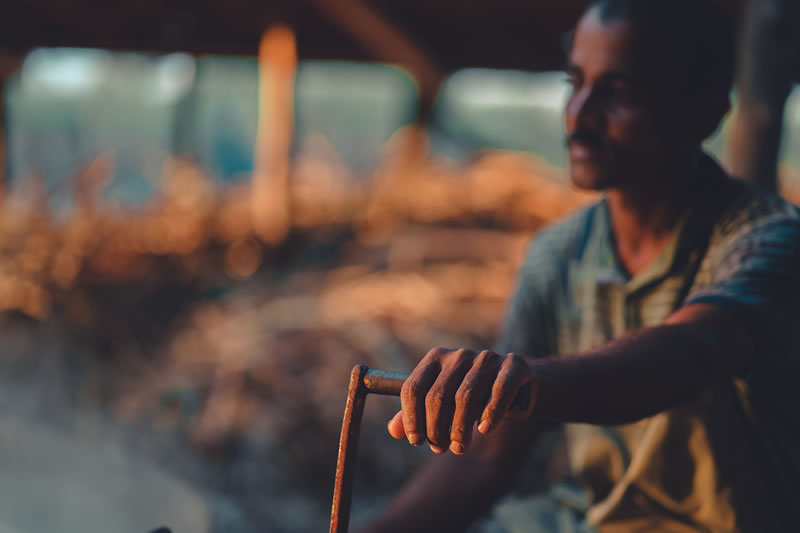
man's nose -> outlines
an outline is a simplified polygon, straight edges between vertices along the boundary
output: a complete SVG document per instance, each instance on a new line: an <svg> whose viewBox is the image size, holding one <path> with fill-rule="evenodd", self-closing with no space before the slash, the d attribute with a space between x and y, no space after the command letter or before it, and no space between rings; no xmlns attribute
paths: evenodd
<svg viewBox="0 0 800 533"><path fill-rule="evenodd" d="M566 124L568 132L573 132L577 130L584 129L599 131L603 129L605 120L597 93L590 87L582 87L574 92L568 101L566 111Z"/></svg>

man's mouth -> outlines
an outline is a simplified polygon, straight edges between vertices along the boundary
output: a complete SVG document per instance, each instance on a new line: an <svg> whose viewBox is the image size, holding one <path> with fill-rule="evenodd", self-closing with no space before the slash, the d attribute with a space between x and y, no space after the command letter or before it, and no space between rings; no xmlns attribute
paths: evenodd
<svg viewBox="0 0 800 533"><path fill-rule="evenodd" d="M584 130L580 130L568 135L567 139L568 153L571 160L575 161L588 159L596 157L602 150L604 144L603 139Z"/></svg>
<svg viewBox="0 0 800 533"><path fill-rule="evenodd" d="M595 145L589 144L579 141L570 141L568 145L568 152L571 160L581 160L593 158L597 155L598 149Z"/></svg>

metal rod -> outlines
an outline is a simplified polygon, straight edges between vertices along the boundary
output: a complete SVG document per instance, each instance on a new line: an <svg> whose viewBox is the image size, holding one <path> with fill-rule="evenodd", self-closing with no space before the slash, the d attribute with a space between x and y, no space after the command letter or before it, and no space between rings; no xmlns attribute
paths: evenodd
<svg viewBox="0 0 800 533"><path fill-rule="evenodd" d="M348 530L353 488L358 440L366 398L369 393L381 395L399 396L404 382L408 378L408 374L396 372L370 369L364 365L356 365L351 372L349 386L339 445L329 533L347 533ZM511 406L526 411L530 400L530 388L528 384L518 393Z"/></svg>
<svg viewBox="0 0 800 533"><path fill-rule="evenodd" d="M410 374L404 373L371 369L368 368L363 378L364 385L369 392L374 394L396 396L400 396L400 392L403 384Z"/></svg>
<svg viewBox="0 0 800 533"><path fill-rule="evenodd" d="M351 372L348 393L341 432L338 452L336 473L329 533L346 533L348 529L358 440L367 391L363 379L368 370L365 365L356 365Z"/></svg>

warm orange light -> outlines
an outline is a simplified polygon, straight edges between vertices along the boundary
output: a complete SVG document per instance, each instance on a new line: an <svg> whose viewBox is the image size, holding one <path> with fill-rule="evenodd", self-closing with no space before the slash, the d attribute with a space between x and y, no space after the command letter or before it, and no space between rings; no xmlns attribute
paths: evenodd
<svg viewBox="0 0 800 533"><path fill-rule="evenodd" d="M255 167L252 186L252 214L255 231L265 243L274 244L285 238L289 230L289 158L294 119L293 108L293 96L297 57L294 32L286 26L274 26L264 33L259 50L259 116L255 147Z"/></svg>

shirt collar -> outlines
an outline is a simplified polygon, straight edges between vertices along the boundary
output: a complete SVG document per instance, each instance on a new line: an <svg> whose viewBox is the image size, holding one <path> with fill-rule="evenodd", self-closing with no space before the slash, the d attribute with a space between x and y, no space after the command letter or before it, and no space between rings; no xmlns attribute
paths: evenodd
<svg viewBox="0 0 800 533"><path fill-rule="evenodd" d="M724 183L730 179L717 162L705 153L700 153L698 162L693 173L697 186L692 192L692 201L687 201L687 206L679 217L665 244L654 261L643 270L632 277L622 265L616 253L615 240L611 226L608 201L605 196L594 211L592 224L591 253L595 280L601 284L621 285L629 295L661 281L673 273L684 271L688 263L697 261L702 254L698 253L706 248L712 227L718 216L726 195L721 193L725 190Z"/></svg>

